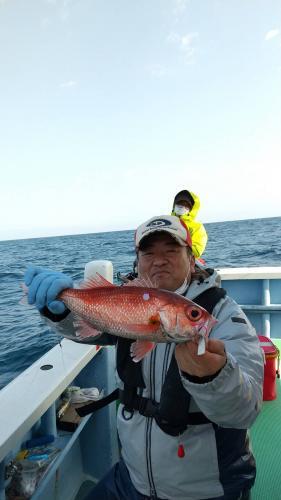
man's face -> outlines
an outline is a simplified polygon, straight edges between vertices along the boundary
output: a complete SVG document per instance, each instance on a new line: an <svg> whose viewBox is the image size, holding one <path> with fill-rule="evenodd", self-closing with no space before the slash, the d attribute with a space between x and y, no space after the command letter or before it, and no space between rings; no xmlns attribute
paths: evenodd
<svg viewBox="0 0 281 500"><path fill-rule="evenodd" d="M191 206L189 202L188 204L188 201L184 200L179 200L175 203L178 205L179 205L183 206L189 210L191 210Z"/></svg>
<svg viewBox="0 0 281 500"><path fill-rule="evenodd" d="M195 260L193 256L187 253L187 248L180 246L172 236L166 233L159 232L152 235L147 238L138 254L138 272L140 277L149 277L152 281L157 283L158 287L167 290L174 291L180 287L186 278L190 279L191 272L194 272Z"/></svg>

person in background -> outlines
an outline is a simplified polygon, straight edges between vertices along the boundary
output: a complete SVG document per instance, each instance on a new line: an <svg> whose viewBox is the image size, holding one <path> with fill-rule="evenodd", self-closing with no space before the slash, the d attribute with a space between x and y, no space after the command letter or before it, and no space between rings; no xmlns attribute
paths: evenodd
<svg viewBox="0 0 281 500"><path fill-rule="evenodd" d="M175 198L173 203L172 214L177 216L184 221L188 228L191 236L192 242L192 250L195 258L200 258L204 251L207 243L208 237L204 225L200 222L195 220L200 207L200 201L198 196L192 192L187 190L182 190L176 194Z"/></svg>
<svg viewBox="0 0 281 500"><path fill-rule="evenodd" d="M186 224L176 216L164 215L154 217L140 225L136 230L135 241L139 277L157 282L159 288L178 293L203 307L216 318L217 322L211 331L204 354L198 354L198 345L192 341L176 344L172 342L155 344L148 349L145 358L138 363L132 361L130 351L133 340L117 337L104 332L87 342L102 345L116 344L117 353L117 382L120 402L117 417L117 426L121 447L121 458L89 494L86 500L248 500L256 475L255 461L249 443L247 430L254 422L261 408L263 380L263 358L256 332L239 306L217 285L218 275L216 271L209 269L196 270L190 235ZM28 287L28 299L30 304L35 304L42 315L59 324L61 330L70 326L75 329L72 314L57 297L65 288L73 287L72 279L62 273L30 266L26 271L25 283Z"/></svg>
<svg viewBox="0 0 281 500"><path fill-rule="evenodd" d="M201 256L205 249L208 240L208 236L203 224L195 220L195 219L200 207L200 202L199 197L192 192L187 190L182 190L176 194L173 204L172 214L180 218L187 225L192 241L192 250L193 254L199 263L204 265L205 263ZM125 275L117 272L117 277L121 282L125 283L138 277L137 262L136 258L133 265L133 271Z"/></svg>

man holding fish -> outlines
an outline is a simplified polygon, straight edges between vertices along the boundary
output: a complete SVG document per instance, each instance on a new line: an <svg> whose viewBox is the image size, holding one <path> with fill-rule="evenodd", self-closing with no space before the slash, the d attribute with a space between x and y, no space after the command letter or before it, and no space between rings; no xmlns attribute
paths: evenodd
<svg viewBox="0 0 281 500"><path fill-rule="evenodd" d="M263 358L256 333L239 306L218 286L219 278L214 270L196 268L190 236L186 225L178 217L162 215L151 219L138 227L135 236L139 278L121 287L117 287L98 276L75 289L71 279L62 273L31 267L26 272L25 282L28 287L29 304L35 304L42 314L59 324L61 333L80 342L117 345L117 371L120 403L117 418L118 432L121 444L121 459L88 496L87 500L142 500L146 499L171 500L227 500L250 499L249 493L255 479L255 460L249 447L247 431L260 411L262 402Z"/></svg>

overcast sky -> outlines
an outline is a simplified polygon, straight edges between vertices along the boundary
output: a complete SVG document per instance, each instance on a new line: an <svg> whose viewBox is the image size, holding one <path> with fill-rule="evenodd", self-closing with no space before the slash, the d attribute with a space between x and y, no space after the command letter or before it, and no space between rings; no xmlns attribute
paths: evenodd
<svg viewBox="0 0 281 500"><path fill-rule="evenodd" d="M0 0L0 156L1 172L0 195L0 239L131 229L150 217L170 212L174 194L185 187L200 195L202 205L197 219L207 222L276 216L281 216L281 0Z"/></svg>

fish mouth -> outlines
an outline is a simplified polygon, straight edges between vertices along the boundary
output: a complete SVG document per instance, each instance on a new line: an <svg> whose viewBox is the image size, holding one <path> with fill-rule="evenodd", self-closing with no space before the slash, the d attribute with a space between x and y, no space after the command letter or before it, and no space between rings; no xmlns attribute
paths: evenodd
<svg viewBox="0 0 281 500"><path fill-rule="evenodd" d="M201 336L208 336L213 327L218 323L218 320L212 316L211 316L205 324L204 323L200 329L199 327L198 334Z"/></svg>

